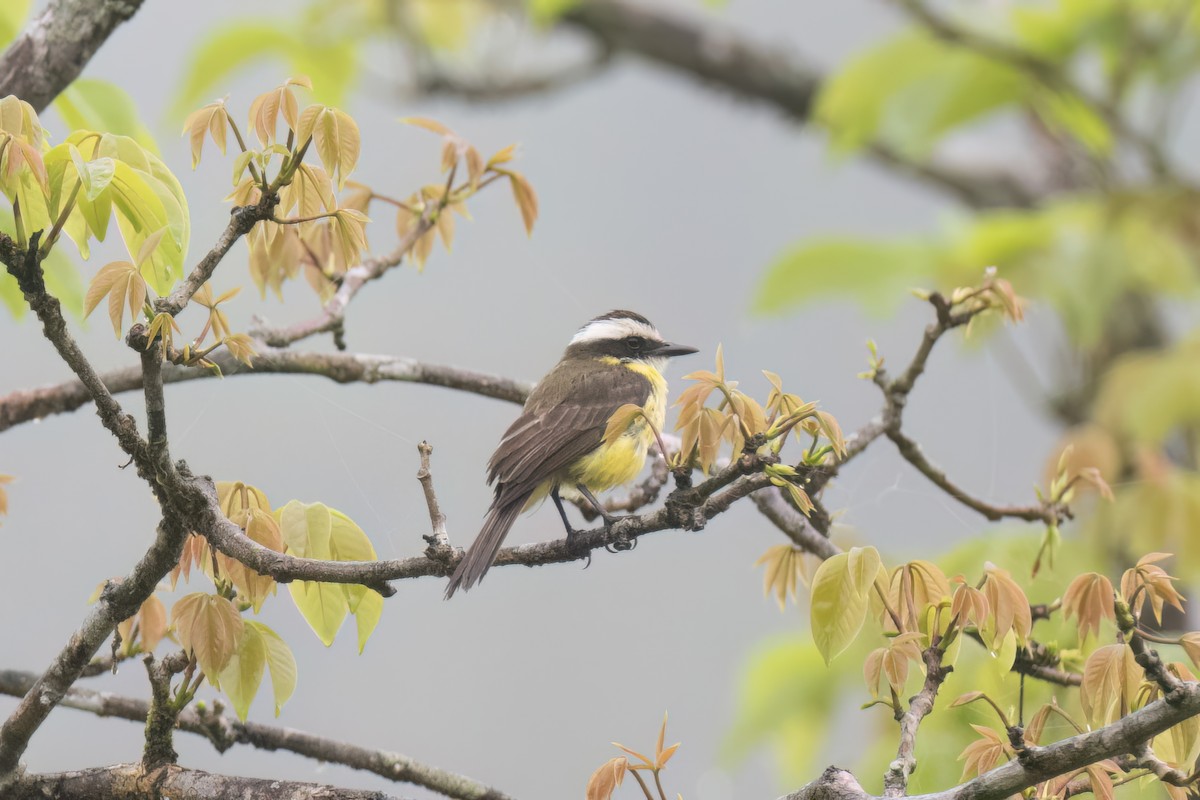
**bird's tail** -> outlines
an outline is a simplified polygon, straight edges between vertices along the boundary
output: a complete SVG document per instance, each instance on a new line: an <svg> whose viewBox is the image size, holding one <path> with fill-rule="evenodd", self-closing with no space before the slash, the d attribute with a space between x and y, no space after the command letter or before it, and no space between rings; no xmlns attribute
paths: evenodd
<svg viewBox="0 0 1200 800"><path fill-rule="evenodd" d="M489 511L480 532L451 577L445 592L445 599L449 599L459 589L468 590L481 580L492 564L506 536L525 505L526 497L520 497L517 501L493 506Z"/></svg>

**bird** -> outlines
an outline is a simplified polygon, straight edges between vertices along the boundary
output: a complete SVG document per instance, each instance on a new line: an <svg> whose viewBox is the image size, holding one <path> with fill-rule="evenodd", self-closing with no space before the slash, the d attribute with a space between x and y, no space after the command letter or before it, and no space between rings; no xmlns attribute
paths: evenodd
<svg viewBox="0 0 1200 800"><path fill-rule="evenodd" d="M488 463L488 483L494 486L494 497L479 533L455 569L444 592L446 599L477 584L489 569L518 515L550 496L556 506L570 539L575 536L562 503L562 493L583 495L610 526L616 519L602 507L594 494L628 482L640 473L656 430L662 430L667 400L667 383L663 373L670 358L699 352L695 348L666 341L648 318L629 310L614 310L591 319L574 334L557 365L533 388L518 419L508 428ZM605 441L606 428L613 414L630 403L643 410L622 433Z"/></svg>

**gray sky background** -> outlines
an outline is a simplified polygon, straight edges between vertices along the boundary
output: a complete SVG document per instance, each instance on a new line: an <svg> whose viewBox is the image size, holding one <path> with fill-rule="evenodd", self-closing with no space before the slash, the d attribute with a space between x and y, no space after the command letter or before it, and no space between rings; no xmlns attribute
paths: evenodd
<svg viewBox="0 0 1200 800"><path fill-rule="evenodd" d="M765 265L787 245L809 235L845 232L881 236L929 230L954 209L948 200L861 163L833 164L818 138L769 110L741 103L638 62L624 61L597 79L562 93L486 108L448 101L399 103L381 91L361 90L348 106L363 130L363 156L355 178L398 196L437 176L435 137L395 121L406 113L437 117L488 151L520 141L520 166L539 192L543 217L527 239L507 190L489 191L471 205L476 222L461 225L453 255L436 251L423 275L405 266L363 292L351 307L346 340L353 351L398 354L534 379L552 365L577 326L614 306L644 312L669 337L703 350L672 368L674 394L687 370L710 367L717 343L723 343L728 374L765 397L764 367L782 374L786 387L819 401L850 431L878 411L878 391L860 379L869 336L895 364L911 356L926 320L914 300L893 320L869 319L847 303L830 302L778 320L751 317L748 300ZM262 618L289 641L300 667L299 688L278 723L400 753L471 776L524 799L579 797L591 770L615 754L608 741L651 747L663 710L671 711L668 739L684 742L667 774L669 789L693 800L776 797L780 790L765 753L726 773L716 757L733 717L738 676L749 653L772 637L806 635L806 610L779 611L763 595L755 559L781 536L746 503L700 532L647 536L633 554L597 554L592 565L494 570L479 590L443 603L441 580L402 581L364 655L356 656L351 628L328 650L311 634L284 592L268 603ZM435 483L456 545L469 544L490 499L482 466L516 407L443 389L397 384L341 387L317 378L261 376L167 387L172 454L216 478L254 483L278 506L290 499L320 500L347 513L369 533L382 559L419 554L429 523L416 481L418 440L433 442ZM150 542L157 517L153 500L89 410L11 429L0 438L0 471L18 476L0 534L0 614L5 666L41 671L80 621L97 582L124 573ZM993 358L950 345L938 350L910 405L910 430L960 482L988 498L1028 498L1054 434L1014 391ZM86 74L118 82L133 94L190 197L193 262L224 226L231 161L208 147L199 171L191 172L187 146L163 120L190 49L206 31L238 14L296 7L288 2L180 4L150 0L89 65ZM877 545L891 559L949 547L986 527L907 469L884 441L827 491L828 506L843 511L840 536ZM891 30L897 21L884 3L734 0L718 15L766 42L790 44L827 66ZM62 709L38 732L26 757L31 770L50 770L138 759L140 727ZM414 798L428 793L296 757L237 748L219 757L205 741L179 735L182 763L217 771L376 787ZM0 315L0 394L69 377L35 325ZM255 312L276 320L310 316L318 305L304 284L287 286L288 307L256 298L240 244L217 272L215 288L246 287L228 309L242 327ZM99 315L79 336L101 370L134 363ZM286 68L272 61L226 86L240 121L254 95L286 78ZM547 508L517 523L510 544L560 537L558 515ZM146 697L144 670L133 663L88 684ZM1028 351L1055 337L1037 313L1015 339ZM390 249L392 222L381 213L371 242ZM853 743L831 748L827 760L853 759ZM251 710L253 720L271 721L266 695ZM121 402L140 416L140 397L125 394ZM47 115L56 138L66 132ZM15 703L0 697L0 715Z"/></svg>

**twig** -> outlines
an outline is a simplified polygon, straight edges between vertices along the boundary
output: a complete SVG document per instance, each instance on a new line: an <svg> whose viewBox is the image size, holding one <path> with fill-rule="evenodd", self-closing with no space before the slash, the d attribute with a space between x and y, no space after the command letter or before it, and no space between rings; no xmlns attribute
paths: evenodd
<svg viewBox="0 0 1200 800"><path fill-rule="evenodd" d="M446 517L441 510L433 485L432 476L430 468L430 459L433 447L427 442L423 440L418 446L418 451L420 455L420 467L417 474L418 480L421 484L431 522L431 535L424 537L430 546L439 550L446 549L450 547L446 525Z"/></svg>
<svg viewBox="0 0 1200 800"><path fill-rule="evenodd" d="M882 418L882 431L896 446L901 456L936 485L956 500L993 521L1008 517L1029 521L1060 522L1069 512L1059 504L1049 503L1031 506L1005 506L989 503L974 497L951 481L944 471L936 466L926 457L917 443L902 431L903 412L909 395L924 369L935 345L949 331L967 324L975 316L982 312L983 308L955 311L941 294L935 292L928 298L936 313L936 320L927 326L916 354L905 370L893 380L883 368L876 369L874 380L884 394L885 406Z"/></svg>
<svg viewBox="0 0 1200 800"><path fill-rule="evenodd" d="M260 221L270 219L278 200L275 194L265 194L256 205L234 207L230 212L231 218L216 243L168 297L157 300L154 307L157 312L178 315L194 295L211 277L217 266L236 242L253 228Z"/></svg>
<svg viewBox="0 0 1200 800"><path fill-rule="evenodd" d="M1156 757L1150 747L1149 742L1144 742L1140 748L1134 751L1137 766L1148 770L1164 783L1174 786L1181 787L1189 786L1200 778L1200 771L1189 774L1171 766Z"/></svg>

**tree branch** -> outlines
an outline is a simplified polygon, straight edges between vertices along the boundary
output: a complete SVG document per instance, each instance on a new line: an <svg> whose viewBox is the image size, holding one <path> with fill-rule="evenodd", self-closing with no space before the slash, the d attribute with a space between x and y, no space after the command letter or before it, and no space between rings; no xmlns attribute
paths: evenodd
<svg viewBox="0 0 1200 800"><path fill-rule="evenodd" d="M37 246L39 232L32 235L27 249L22 250L8 235L0 233L0 261L17 281L28 304L42 324L44 335L75 374L89 397L96 404L96 411L102 423L116 438L121 448L143 469L151 465L147 443L139 436L134 418L125 414L89 362L68 330L59 301L47 292Z"/></svg>
<svg viewBox="0 0 1200 800"><path fill-rule="evenodd" d="M638 3L633 0L588 0L575 6L562 16L562 23L596 37L607 49L635 54L661 66L730 92L740 98L767 103L798 121L809 121L815 97L825 77L815 68L796 58L790 50L768 47L748 39L723 26L708 23L657 4ZM978 170L936 161L914 161L881 143L868 148L867 153L893 170L944 190L973 207L1029 207L1035 203L1039 194L1017 176L997 170Z"/></svg>
<svg viewBox="0 0 1200 800"><path fill-rule="evenodd" d="M217 266L236 242L245 235L259 222L271 218L278 200L277 194L265 194L257 204L250 206L241 206L233 208L230 213L230 221L214 245L197 264L185 279L175 287L169 297L158 299L155 303L155 311L168 313L174 316L179 314L198 290L210 279Z"/></svg>
<svg viewBox="0 0 1200 800"><path fill-rule="evenodd" d="M249 368L224 351L211 354L210 359L220 367L224 376L264 374L306 374L322 376L339 383L393 381L416 383L445 387L517 403L522 403L532 387L527 383L500 376L444 365L427 363L408 357L360 354L306 353L277 349L263 345L254 359L254 368ZM22 423L76 410L92 401L92 394L80 380L72 380L60 384L13 392L0 398L0 432ZM101 383L113 394L141 389L143 380L140 368L131 367L111 371L98 376ZM162 367L165 384L219 377L214 370L167 364Z"/></svg>
<svg viewBox="0 0 1200 800"><path fill-rule="evenodd" d="M142 5L143 0L52 0L44 12L28 26L0 57L0 96L12 94L28 102L40 113L64 89L77 78L95 53L119 25L132 17Z"/></svg>
<svg viewBox="0 0 1200 800"><path fill-rule="evenodd" d="M178 717L177 730L207 738L220 753L239 743L268 751L280 750L290 752L320 761L339 764L378 775L390 780L418 785L457 800L513 800L509 795L461 775L422 763L397 753L370 749L292 729L241 721L215 710L203 713L195 709L187 709ZM75 687L62 699L62 705L103 717L114 717L141 724L147 719L150 707L145 701L108 692L99 692ZM20 697L25 694L37 679L33 674L10 670L0 670L0 694Z"/></svg>
<svg viewBox="0 0 1200 800"><path fill-rule="evenodd" d="M60 773L29 775L22 778L16 786L23 798L45 798L49 800L95 800L99 798L170 798L174 800L216 800L233 797L269 797L273 800L389 800L392 796L377 791L348 789L319 784L271 779L228 776L168 765L147 773L138 764L119 764Z"/></svg>
<svg viewBox="0 0 1200 800"><path fill-rule="evenodd" d="M974 497L953 483L943 470L934 465L924 454L917 443L902 431L903 412L916 381L923 372L934 347L946 332L967 324L985 309L979 306L956 311L945 297L935 292L930 295L929 301L936 311L936 320L928 325L914 358L898 377L891 379L882 367L876 369L873 379L884 394L885 406L882 418L882 431L896 446L901 456L936 485L956 500L993 521L1008 517L1030 521L1044 521L1048 524L1057 523L1070 512L1060 504L1051 502L1032 506L1004 506L992 504Z"/></svg>
<svg viewBox="0 0 1200 800"><path fill-rule="evenodd" d="M912 796L912 800L1001 800L1052 778L1074 772L1103 759L1139 752L1144 742L1191 717L1200 714L1200 683L1186 682L1164 699L1157 700L1107 726L1041 747L1029 748L1021 760L1013 760L966 783L940 792ZM851 773L831 766L820 778L780 800L872 800L873 796L862 789Z"/></svg>
<svg viewBox="0 0 1200 800"><path fill-rule="evenodd" d="M0 796L4 793L6 780L10 780L31 737L77 679L106 639L120 622L132 616L179 559L187 529L170 524L165 518L160 524L155 542L123 581L107 583L98 601L81 625L45 671L29 689L16 709L0 727Z"/></svg>
<svg viewBox="0 0 1200 800"><path fill-rule="evenodd" d="M919 693L911 699L908 710L900 718L901 735L896 758L890 765L884 779L884 797L892 798L904 796L907 792L908 780L917 765L915 754L916 737L918 729L925 716L932 713L939 689L953 667L942 667L942 652L937 646L930 646L923 653L926 670L925 680Z"/></svg>
<svg viewBox="0 0 1200 800"><path fill-rule="evenodd" d="M1038 55L1003 40L994 38L958 24L935 11L922 0L900 0L900 5L911 16L944 41L961 46L986 57L1011 66L1031 76L1049 89L1073 96L1096 115L1103 119L1124 139L1139 151L1156 177L1178 176L1178 172L1172 168L1162 147L1156 142L1132 126L1117 107L1105 99L1096 97L1075 82L1061 66Z"/></svg>

